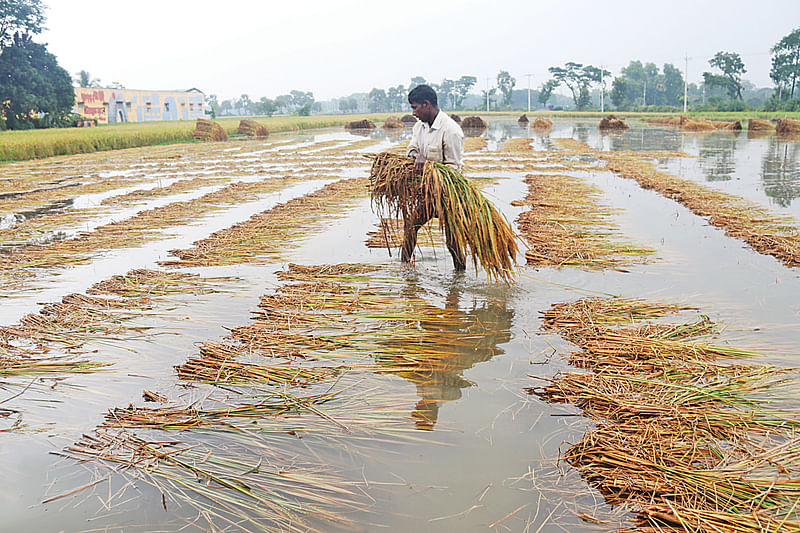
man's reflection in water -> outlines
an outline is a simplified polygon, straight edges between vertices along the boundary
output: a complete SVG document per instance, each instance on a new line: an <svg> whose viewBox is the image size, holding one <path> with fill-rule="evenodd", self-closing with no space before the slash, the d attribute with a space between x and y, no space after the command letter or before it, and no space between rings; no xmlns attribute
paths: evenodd
<svg viewBox="0 0 800 533"><path fill-rule="evenodd" d="M419 400L412 414L419 430L432 430L437 420L440 404L461 398L461 389L474 385L462 376L464 371L503 352L498 346L509 341L511 337L510 330L514 313L506 307L506 291L499 297L491 298L467 311L459 311L459 302L463 288L463 276L459 275L452 281L447 294L444 309L426 305L421 314L425 317L418 322L419 334L402 342L392 341L387 354L380 355L377 362L397 369L398 361L402 361L402 368L390 372L416 384Z"/></svg>

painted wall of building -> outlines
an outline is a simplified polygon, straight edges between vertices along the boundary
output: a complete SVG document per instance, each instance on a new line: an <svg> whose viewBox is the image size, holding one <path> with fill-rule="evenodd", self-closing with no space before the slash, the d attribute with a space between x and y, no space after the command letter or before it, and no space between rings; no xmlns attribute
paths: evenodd
<svg viewBox="0 0 800 533"><path fill-rule="evenodd" d="M183 91L151 91L120 89L86 88L75 88L76 101L73 111L87 119L94 119L100 124L128 122L171 120L192 120L205 117L204 94L197 90Z"/></svg>

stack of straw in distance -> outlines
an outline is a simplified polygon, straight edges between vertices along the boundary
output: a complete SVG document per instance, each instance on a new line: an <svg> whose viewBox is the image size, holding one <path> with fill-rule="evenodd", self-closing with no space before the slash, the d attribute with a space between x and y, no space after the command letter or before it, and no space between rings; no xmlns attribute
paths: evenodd
<svg viewBox="0 0 800 533"><path fill-rule="evenodd" d="M196 127L193 133L193 138L205 141L227 141L228 137L227 133L223 127L219 124L205 119L198 119L196 123Z"/></svg>
<svg viewBox="0 0 800 533"><path fill-rule="evenodd" d="M244 119L240 121L237 133L249 135L249 136L263 138L268 137L268 131L265 126L253 120Z"/></svg>
<svg viewBox="0 0 800 533"><path fill-rule="evenodd" d="M428 161L421 176L415 174L413 159L384 152L375 156L370 174L370 188L373 204L380 210L385 207L392 216L402 215L407 221L415 211L424 210L439 219L440 227L449 231L454 245L465 257L468 246L476 269L479 262L491 277L509 281L513 274L512 270L517 252L516 236L508 223L500 213L467 179L454 169L440 163Z"/></svg>

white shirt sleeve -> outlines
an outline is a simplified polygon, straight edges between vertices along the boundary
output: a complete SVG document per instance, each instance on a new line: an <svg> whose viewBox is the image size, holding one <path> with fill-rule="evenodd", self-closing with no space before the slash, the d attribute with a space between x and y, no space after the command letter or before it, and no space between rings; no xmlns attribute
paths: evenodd
<svg viewBox="0 0 800 533"><path fill-rule="evenodd" d="M443 143L444 147L443 162L448 165L455 166L459 171L462 167L463 149L463 135L459 128L447 128L443 133Z"/></svg>

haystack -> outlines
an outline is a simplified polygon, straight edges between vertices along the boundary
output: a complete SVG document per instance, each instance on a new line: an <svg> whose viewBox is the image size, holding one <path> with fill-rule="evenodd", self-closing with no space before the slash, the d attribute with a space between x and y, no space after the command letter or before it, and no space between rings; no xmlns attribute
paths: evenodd
<svg viewBox="0 0 800 533"><path fill-rule="evenodd" d="M402 129L404 126L403 122L399 119L395 117L388 117L384 122L382 126L383 130L390 129Z"/></svg>
<svg viewBox="0 0 800 533"><path fill-rule="evenodd" d="M687 131L708 131L717 129L715 125L710 121L703 119L695 119L687 117L681 116L680 129Z"/></svg>
<svg viewBox="0 0 800 533"><path fill-rule="evenodd" d="M439 220L440 228L449 232L453 246L465 257L468 247L476 269L479 263L490 277L510 281L517 251L516 235L502 214L462 175L454 169L438 162L426 161L422 175L415 174L413 159L385 152L375 155L370 173L370 187L372 202L380 216L398 217L402 214L407 221L413 212L426 212Z"/></svg>
<svg viewBox="0 0 800 533"><path fill-rule="evenodd" d="M740 121L711 121L717 129L732 131L742 131L742 126Z"/></svg>
<svg viewBox="0 0 800 533"><path fill-rule="evenodd" d="M791 134L793 135L800 134L800 121L796 120L788 119L782 119L777 122L775 129L777 134Z"/></svg>
<svg viewBox="0 0 800 533"><path fill-rule="evenodd" d="M477 116L470 116L463 119L461 123L462 129L477 129L484 130L488 128L488 124L481 118Z"/></svg>
<svg viewBox="0 0 800 533"><path fill-rule="evenodd" d="M754 118L749 118L748 121L748 131L770 131L775 130L775 126L770 121Z"/></svg>
<svg viewBox="0 0 800 533"><path fill-rule="evenodd" d="M449 114L450 118L454 120L457 124L461 125L462 121L462 119L459 115L455 114Z"/></svg>
<svg viewBox="0 0 800 533"><path fill-rule="evenodd" d="M538 132L548 132L552 129L553 125L552 121L546 118L540 117L536 117L529 127L534 130Z"/></svg>
<svg viewBox="0 0 800 533"><path fill-rule="evenodd" d="M193 138L205 141L227 141L228 137L227 133L221 125L215 122L204 119L197 119L195 129L193 133Z"/></svg>
<svg viewBox="0 0 800 533"><path fill-rule="evenodd" d="M244 134L254 137L268 137L268 131L265 126L253 120L246 119L242 119L239 124L237 133Z"/></svg>
<svg viewBox="0 0 800 533"><path fill-rule="evenodd" d="M414 115L407 114L400 118L400 120L406 125L412 125L416 123L417 121L416 117L412 116Z"/></svg>
<svg viewBox="0 0 800 533"><path fill-rule="evenodd" d="M526 114L522 114L518 119L518 124L523 127L528 125L530 121L529 120Z"/></svg>
<svg viewBox="0 0 800 533"><path fill-rule="evenodd" d="M603 118L602 118L598 126L598 129L603 130L612 130L623 131L629 129L629 126L621 119L616 118L613 114L611 114Z"/></svg>
<svg viewBox="0 0 800 533"><path fill-rule="evenodd" d="M363 120L353 121L348 123L343 127L349 130L368 130L375 129L376 125L371 121L367 119L361 119Z"/></svg>

